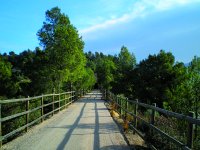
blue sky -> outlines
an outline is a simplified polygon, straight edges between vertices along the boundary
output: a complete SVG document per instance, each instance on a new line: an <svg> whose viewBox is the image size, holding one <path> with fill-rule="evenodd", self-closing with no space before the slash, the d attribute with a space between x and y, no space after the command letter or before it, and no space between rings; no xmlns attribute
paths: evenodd
<svg viewBox="0 0 200 150"><path fill-rule="evenodd" d="M45 19L45 11L53 7L57 6L62 9L60 10L68 15L73 25L77 28L85 43L85 51L102 52L106 54L118 54L122 45L127 46L129 50L135 54L138 61L148 57L148 55L157 53L162 49L172 52L178 61L188 62L196 55L200 56L200 0L83 0L34 0L8 0L0 1L0 53L12 51L18 53L28 49L34 50L35 46L39 46L39 42L36 33L42 26L42 24Z"/></svg>

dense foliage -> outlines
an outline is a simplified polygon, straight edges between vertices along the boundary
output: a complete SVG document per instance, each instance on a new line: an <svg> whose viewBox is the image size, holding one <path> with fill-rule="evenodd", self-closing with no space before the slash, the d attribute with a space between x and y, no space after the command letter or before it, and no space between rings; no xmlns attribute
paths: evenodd
<svg viewBox="0 0 200 150"><path fill-rule="evenodd" d="M75 27L70 22L69 18L65 14L61 14L60 8L56 7L46 12L46 19L42 27L37 34L43 49L36 47L35 50L26 50L18 54L11 52L8 54L0 54L0 99L7 99L41 95L54 92L58 93L65 91L84 89L85 90L92 89L96 81L96 79L93 70L86 66L86 58L83 52L84 44ZM16 103L1 104L1 116L2 118L22 112L26 111L26 103L22 102ZM2 123L2 134L5 135L18 128L26 124L26 115L21 116ZM41 116L41 110L37 110L29 114L29 122L33 121ZM39 100L29 101L29 110L33 109L41 105L41 101ZM52 110L52 106L44 107L44 113L51 112ZM52 101L52 99L44 99L44 104L48 101ZM56 103L54 108L58 108L58 103ZM64 101L60 102L62 106Z"/></svg>
<svg viewBox="0 0 200 150"><path fill-rule="evenodd" d="M184 113L186 114L190 111L195 111L197 116L198 110L200 104L199 100L200 98L199 94L200 86L200 58L195 56L193 60L187 65L180 62L175 62L175 58L171 52L166 52L162 50L157 54L149 55L148 58L143 60L136 64L136 59L134 55L130 53L126 47L122 46L121 50L119 54L114 56L96 52L95 55L91 52L86 53L87 60L87 66L91 68L96 74L97 78L97 83L100 88L102 87L110 90L116 94L122 94L127 97L134 100L137 99L142 102L151 104L156 103L160 107L180 113Z"/></svg>
<svg viewBox="0 0 200 150"><path fill-rule="evenodd" d="M32 96L55 92L58 93L64 91L82 89L92 89L95 84L95 88L102 88L110 90L114 93L128 97L133 100L137 99L142 102L150 104L155 103L160 107L180 113L186 114L190 111L194 111L197 119L200 113L200 57L195 56L188 66L180 62L175 62L175 58L171 52L166 52L162 50L157 54L150 55L145 59L141 61L137 64L134 54L131 54L125 46L122 46L119 55L105 55L102 53L83 52L84 47L84 43L77 30L70 22L69 17L62 13L58 7L56 7L46 12L46 18L41 29L37 32L38 38L43 49L36 47L35 50L26 50L18 54L11 52L8 54L0 54L0 99L14 98ZM20 106L11 105L2 109L12 112L25 109ZM26 119L22 118L19 124L12 124L8 123L13 129ZM184 127L181 123L179 127ZM2 127L6 128L7 124Z"/></svg>
<svg viewBox="0 0 200 150"><path fill-rule="evenodd" d="M136 63L134 55L129 52L127 48L123 46L119 54L114 56L97 53L94 54L90 52L86 53L86 56L88 60L87 65L93 69L97 76L97 83L99 87L110 90L114 93L122 98L127 97L132 100L138 99L141 102L151 104L156 103L157 106L168 110L188 115L190 111L194 111L196 119L200 117L200 57L195 56L193 60L187 65L180 62L175 62L175 58L171 52L166 52L162 50L157 54L149 55L148 58L141 61L137 64ZM161 113L156 113L155 126L176 139L184 143L187 143L188 125L188 121L180 120L166 116ZM145 134L148 141L154 144L159 149L177 149L176 145L171 143L160 135L156 133L152 136L148 136L149 128L142 122L138 120L138 129ZM146 109L142 107L139 107L138 114L142 118L148 122L150 119L151 110ZM199 149L200 138L199 134L200 130L199 126L195 126L194 135L194 149ZM131 107L131 112L135 107ZM121 105L124 107L125 102Z"/></svg>
<svg viewBox="0 0 200 150"><path fill-rule="evenodd" d="M130 53L128 49L123 45L118 55L106 55L97 52L93 53L91 52L83 53L84 44L76 29L70 22L69 17L62 13L58 7L56 7L46 11L46 18L41 29L37 32L38 38L43 49L36 47L33 51L28 49L17 55L13 52L2 54L0 56L0 94L1 98L10 98L24 96L26 97L48 93L64 91L72 89L92 88L97 79L97 82L95 88L103 88L108 89L117 94L122 94L132 99L138 99L143 102L151 104L152 103L157 103L157 105L176 112L185 113L192 110L198 113L199 102L200 76L200 57L195 57L186 67L183 63L175 62L175 58L172 53L161 50L158 54L150 55L145 59L136 64L136 59L134 55Z"/></svg>
<svg viewBox="0 0 200 150"><path fill-rule="evenodd" d="M37 47L33 51L29 50L24 51L18 55L13 52L6 54L0 55L0 90L0 96L4 98L11 98L13 97L41 95L42 94L56 92L56 93L73 89L79 89L83 88L85 89L92 88L95 83L95 78L94 73L91 69L86 67L86 58L83 52L84 43L80 37L79 38L78 32L74 26L70 22L69 18L64 14L62 14L59 8L57 6L46 12L46 20L43 24L42 28L37 33L40 43L43 47L43 50Z"/></svg>

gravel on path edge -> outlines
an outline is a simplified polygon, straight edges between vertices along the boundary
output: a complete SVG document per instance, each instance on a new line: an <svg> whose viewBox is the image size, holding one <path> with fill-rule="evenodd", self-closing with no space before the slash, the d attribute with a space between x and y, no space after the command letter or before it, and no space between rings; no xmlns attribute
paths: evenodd
<svg viewBox="0 0 200 150"><path fill-rule="evenodd" d="M116 111L117 116L110 116L112 117L114 121L117 125L120 131L124 138L124 139L130 148L132 150L150 150L150 148L148 148L144 140L136 133L134 134L132 130L130 130L130 129L126 132L125 133L123 127L124 121ZM105 101L105 105L111 114L110 103L107 101Z"/></svg>

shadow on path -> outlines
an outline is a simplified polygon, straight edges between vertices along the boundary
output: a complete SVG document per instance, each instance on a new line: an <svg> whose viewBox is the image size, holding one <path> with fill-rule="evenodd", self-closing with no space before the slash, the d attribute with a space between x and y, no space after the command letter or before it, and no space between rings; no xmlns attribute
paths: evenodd
<svg viewBox="0 0 200 150"><path fill-rule="evenodd" d="M94 107L95 111L95 122L94 137L94 141L93 150L99 150L100 148L99 132L99 118L97 106L97 102L95 102L95 109Z"/></svg>
<svg viewBox="0 0 200 150"><path fill-rule="evenodd" d="M87 103L85 103L82 108L79 115L74 123L66 134L64 138L57 148L57 150L63 150L65 146L68 142L72 134L72 133L77 126L83 114L83 112L85 108Z"/></svg>

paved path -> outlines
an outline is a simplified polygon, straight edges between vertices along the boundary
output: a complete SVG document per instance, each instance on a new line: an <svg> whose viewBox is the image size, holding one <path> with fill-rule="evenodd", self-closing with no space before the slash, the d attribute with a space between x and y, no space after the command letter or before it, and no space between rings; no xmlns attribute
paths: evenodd
<svg viewBox="0 0 200 150"><path fill-rule="evenodd" d="M3 149L36 150L90 150L128 150L129 148L126 143L118 128L118 127L111 117L107 109L104 104L104 102L95 96L100 97L100 94L97 95L98 91L93 91L94 95L91 93L87 95L82 99L76 102L71 105L65 110L54 116L50 119L35 127L26 134L5 145Z"/></svg>

